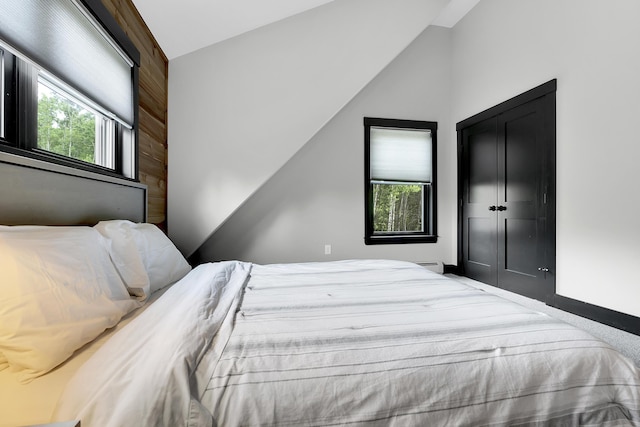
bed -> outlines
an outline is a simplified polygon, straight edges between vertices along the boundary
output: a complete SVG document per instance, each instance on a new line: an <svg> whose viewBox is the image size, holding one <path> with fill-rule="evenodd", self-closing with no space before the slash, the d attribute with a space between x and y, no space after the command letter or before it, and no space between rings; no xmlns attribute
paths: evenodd
<svg viewBox="0 0 640 427"><path fill-rule="evenodd" d="M19 425L79 419L83 426L266 426L394 425L398 426L501 425L640 425L640 371L632 362L601 341L570 325L407 262L384 260L352 260L323 263L260 265L237 261L210 263L191 268L163 233L150 224L119 220L99 222L95 227L0 227L0 273L3 277L0 298L0 369L0 425ZM49 311L43 320L34 314L43 310ZM45 337L38 337L37 325L45 329ZM40 283L47 281L45 297Z"/></svg>

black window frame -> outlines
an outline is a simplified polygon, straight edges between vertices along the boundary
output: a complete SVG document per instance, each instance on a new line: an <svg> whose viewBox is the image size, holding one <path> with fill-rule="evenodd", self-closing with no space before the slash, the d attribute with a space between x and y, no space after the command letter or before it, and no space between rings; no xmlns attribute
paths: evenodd
<svg viewBox="0 0 640 427"><path fill-rule="evenodd" d="M1 95L0 110L4 124L4 135L0 135L0 144L6 140L16 140L17 131L16 120L17 105L15 101L17 100L16 91L16 81L14 76L15 56L11 54L0 46L0 52L2 64L2 75L0 76L3 80L2 85L3 91Z"/></svg>
<svg viewBox="0 0 640 427"><path fill-rule="evenodd" d="M437 121L425 121L364 117L364 130L365 152L364 166L365 204L365 235L364 240L366 245L385 244L432 243L437 243ZM390 232L382 234L374 233L373 190L370 167L371 153L370 145L371 141L371 135L370 131L372 127L380 128L401 129L430 130L432 142L432 174L431 185L423 187L423 231L407 232Z"/></svg>
<svg viewBox="0 0 640 427"><path fill-rule="evenodd" d="M9 46L2 49L0 40L0 49L4 54L4 75L0 77L4 79L3 101L0 105L0 113L4 119L5 136L0 136L0 151L57 165L131 181L139 182L139 110L139 77L140 53L134 44L100 0L79 0L102 28L132 61L131 74L133 114L133 166L129 176L125 176L123 140L125 131L125 126L116 121L114 152L115 164L113 169L43 150L37 147L38 75L35 66L19 58L7 50Z"/></svg>

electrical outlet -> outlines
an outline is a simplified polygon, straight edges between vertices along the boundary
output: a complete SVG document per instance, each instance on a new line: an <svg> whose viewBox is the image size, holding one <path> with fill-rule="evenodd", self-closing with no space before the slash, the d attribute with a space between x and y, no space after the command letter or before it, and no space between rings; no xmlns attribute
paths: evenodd
<svg viewBox="0 0 640 427"><path fill-rule="evenodd" d="M325 243L324 250L325 255L329 255L331 254L332 250L331 244L326 244Z"/></svg>

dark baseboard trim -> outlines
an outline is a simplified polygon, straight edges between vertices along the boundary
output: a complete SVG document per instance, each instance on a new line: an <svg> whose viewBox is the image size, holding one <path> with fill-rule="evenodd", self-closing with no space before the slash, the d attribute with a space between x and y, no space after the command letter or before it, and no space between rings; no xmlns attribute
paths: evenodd
<svg viewBox="0 0 640 427"><path fill-rule="evenodd" d="M443 267L443 274L452 274L461 275L462 273L461 269L456 265L448 264L444 264Z"/></svg>
<svg viewBox="0 0 640 427"><path fill-rule="evenodd" d="M634 316L598 306L555 294L552 298L548 305L591 320L631 333L636 335L640 335L640 317Z"/></svg>

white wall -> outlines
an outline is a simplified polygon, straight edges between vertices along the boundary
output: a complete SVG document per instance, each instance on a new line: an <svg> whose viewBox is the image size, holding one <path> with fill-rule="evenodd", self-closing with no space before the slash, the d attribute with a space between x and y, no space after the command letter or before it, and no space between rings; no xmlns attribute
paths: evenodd
<svg viewBox="0 0 640 427"><path fill-rule="evenodd" d="M457 122L553 78L558 78L557 112L557 294L640 317L640 278L636 264L640 259L640 230L637 217L640 210L640 192L635 187L640 156L640 136L637 125L640 115L640 5L637 0L483 0L453 29L453 121Z"/></svg>
<svg viewBox="0 0 640 427"><path fill-rule="evenodd" d="M243 202L272 175L329 120L436 17L448 0L340 0L170 61L169 75L168 232L183 253L190 254Z"/></svg>
<svg viewBox="0 0 640 427"><path fill-rule="evenodd" d="M453 263L451 246L456 239L453 224L456 220L456 140L448 130L454 126L449 116L451 61L450 30L439 27L430 27L369 84L281 169L227 220L200 250L205 259L241 259L261 263L329 260L351 258L384 258L417 261L442 261ZM363 120L364 116L375 117L438 121L438 228L440 236L437 244L364 245L364 133ZM332 244L332 255L324 255L324 244Z"/></svg>
<svg viewBox="0 0 640 427"><path fill-rule="evenodd" d="M425 54L402 54L324 129L232 216L228 215L245 200L327 121L343 101L321 93L337 87L347 96L341 78L320 79L315 98L305 91L304 102L288 108L295 90L312 70L303 67L310 54L300 49L301 62L290 77L295 85L279 85L284 101L258 87L241 88L255 76L271 77L275 71L254 73L237 66L244 59L231 54L239 48L241 55L261 52L252 36L199 52L171 65L170 100L169 228L173 237L189 249L229 218L204 248L216 257L241 258L260 262L383 256L413 260L436 259L451 263L456 261L455 184L455 123L553 78L558 78L557 107L557 292L561 295L640 317L640 279L634 264L640 259L640 233L635 216L640 209L640 193L634 188L640 144L635 124L640 116L640 27L636 21L640 14L640 3L636 0L482 0L450 33L451 74L421 76L428 88L437 88L441 106L412 104L411 89L403 85L407 70L420 70L429 52L428 37L419 39ZM414 115L414 107L439 120L439 244L364 248L362 244L363 230L361 116ZM270 37L281 30L275 27L264 31L274 45L266 47L272 57L280 48L289 53L286 34L306 34L301 29ZM257 122L267 136L235 139L232 130ZM325 243L333 244L334 254L326 258L322 251ZM337 39L352 40L344 28ZM258 112L264 111L270 119L261 122ZM360 19L353 10L348 19L354 22ZM254 107L251 95L254 89L259 94ZM332 108L319 108L310 98ZM239 156L248 149L255 157ZM204 102L201 93L214 97ZM247 111L246 120L236 119ZM313 120L306 112L314 109ZM269 99L277 101L271 110ZM275 40L286 47L276 48ZM338 214L344 222L334 220Z"/></svg>

